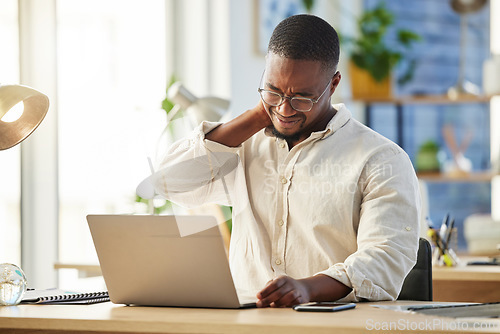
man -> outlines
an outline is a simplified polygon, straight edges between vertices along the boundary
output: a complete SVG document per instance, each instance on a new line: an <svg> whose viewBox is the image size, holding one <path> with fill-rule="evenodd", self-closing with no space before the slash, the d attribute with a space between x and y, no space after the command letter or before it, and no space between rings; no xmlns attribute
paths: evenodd
<svg viewBox="0 0 500 334"><path fill-rule="evenodd" d="M353 119L344 104L332 105L330 99L342 79L337 67L339 59L339 41L335 31L326 21L311 15L298 15L287 18L276 27L270 40L265 68L259 88L261 99L258 105L225 124L203 122L190 138L175 143L161 165L163 173L155 180L157 192L176 202L191 207L208 201L233 205L233 226L230 248L230 264L237 289L257 296L259 307L286 307L311 301L355 300L389 300L397 298L404 278L415 263L418 244L419 201L417 180L409 158L401 148ZM173 180L180 173L201 179L197 190L188 191ZM238 159L232 170L220 173L226 163L220 159L224 153L236 155ZM196 173L186 173L188 165Z"/></svg>

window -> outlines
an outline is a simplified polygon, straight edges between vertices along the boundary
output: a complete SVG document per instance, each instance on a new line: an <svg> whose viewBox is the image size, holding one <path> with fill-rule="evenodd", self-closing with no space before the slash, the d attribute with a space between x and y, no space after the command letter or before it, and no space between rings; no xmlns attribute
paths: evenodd
<svg viewBox="0 0 500 334"><path fill-rule="evenodd" d="M57 2L58 48L59 172L60 205L59 232L59 261L67 263L98 263L86 221L86 215L92 213L131 213L140 211L135 202L135 188L150 173L147 157L154 155L156 143L165 125L165 113L160 109L167 83L166 64L165 0L144 1L94 0L90 1L65 0ZM68 286L73 277L61 270L59 286Z"/></svg>
<svg viewBox="0 0 500 334"><path fill-rule="evenodd" d="M18 145L8 150L0 151L0 233L2 237L0 244L0 263L8 262L20 265L21 260L20 225L20 146ZM19 83L19 46L18 13L17 0L3 0L0 5L0 45L2 45L2 50L9 50L9 52L0 52L0 84L15 84Z"/></svg>

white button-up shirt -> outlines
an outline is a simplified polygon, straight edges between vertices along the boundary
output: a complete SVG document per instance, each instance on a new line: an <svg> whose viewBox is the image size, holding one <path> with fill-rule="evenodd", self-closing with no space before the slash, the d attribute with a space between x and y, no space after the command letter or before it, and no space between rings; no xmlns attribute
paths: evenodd
<svg viewBox="0 0 500 334"><path fill-rule="evenodd" d="M287 275L299 279L322 273L329 276L354 289L344 300L391 300L397 298L404 279L415 263L418 243L420 201L416 175L407 154L398 146L355 120L343 104L333 105L337 112L324 130L312 133L309 138L289 149L286 141L274 137L266 130L260 131L238 147L232 148L205 139L204 135L219 124L205 122L189 137L174 144L161 164L155 183L157 192L181 205L191 207L210 202L233 206L233 225L229 255L231 271L239 293L245 296L253 296L264 287L269 280L281 275Z"/></svg>

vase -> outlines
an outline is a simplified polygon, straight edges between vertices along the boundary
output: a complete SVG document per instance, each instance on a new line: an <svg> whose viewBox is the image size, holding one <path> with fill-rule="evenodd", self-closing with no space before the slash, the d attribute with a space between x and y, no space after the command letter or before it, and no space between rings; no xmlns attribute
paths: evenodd
<svg viewBox="0 0 500 334"><path fill-rule="evenodd" d="M380 82L376 81L367 70L360 68L351 61L349 63L349 69L352 93L352 98L355 100L378 99L384 100L392 98L392 92L391 75L388 75L385 79Z"/></svg>

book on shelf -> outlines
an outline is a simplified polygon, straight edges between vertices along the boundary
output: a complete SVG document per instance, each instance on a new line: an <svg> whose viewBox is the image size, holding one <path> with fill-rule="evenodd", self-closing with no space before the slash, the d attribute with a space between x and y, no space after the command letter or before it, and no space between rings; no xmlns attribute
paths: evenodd
<svg viewBox="0 0 500 334"><path fill-rule="evenodd" d="M73 292L57 289L44 289L42 290L27 290L21 302L21 303L26 304L63 304L67 305L72 304L92 304L110 301L108 291L96 292Z"/></svg>

